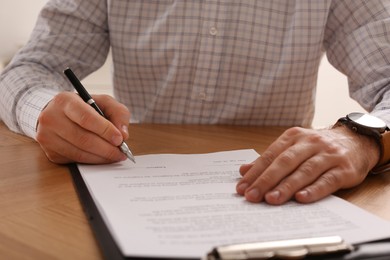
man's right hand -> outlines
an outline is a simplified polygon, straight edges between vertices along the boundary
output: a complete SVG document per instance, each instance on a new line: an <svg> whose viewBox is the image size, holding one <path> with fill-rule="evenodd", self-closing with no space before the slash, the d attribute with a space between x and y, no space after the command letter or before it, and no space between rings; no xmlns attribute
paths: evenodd
<svg viewBox="0 0 390 260"><path fill-rule="evenodd" d="M122 142L128 138L128 127L130 116L128 109L122 104L118 102L113 98L107 95L94 95L93 98L104 113L106 118L97 113L94 109L82 100L76 93L66 92L62 92L53 98L41 113L38 120L37 133L36 139L44 151L50 161L61 164L76 162L81 163L100 164L116 162L127 158L118 147Z"/></svg>

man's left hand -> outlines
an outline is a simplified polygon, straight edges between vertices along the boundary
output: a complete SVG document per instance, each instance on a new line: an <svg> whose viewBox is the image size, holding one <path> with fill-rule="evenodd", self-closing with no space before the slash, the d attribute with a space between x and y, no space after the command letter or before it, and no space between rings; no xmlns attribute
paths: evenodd
<svg viewBox="0 0 390 260"><path fill-rule="evenodd" d="M332 129L316 130L294 127L287 130L257 159L253 163L240 166L240 173L243 177L238 183L236 187L238 194L243 195L248 201L253 202L265 201L270 204L279 205L293 198L297 201L303 203L310 203L321 199L341 189L350 188L360 184L365 178L370 170L375 166L379 159L379 147L373 138L356 134L343 125Z"/></svg>

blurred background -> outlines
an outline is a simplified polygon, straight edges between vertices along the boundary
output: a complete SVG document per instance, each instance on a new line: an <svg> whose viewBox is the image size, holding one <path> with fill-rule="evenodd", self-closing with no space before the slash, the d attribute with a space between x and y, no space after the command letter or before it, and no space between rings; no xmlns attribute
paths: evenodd
<svg viewBox="0 0 390 260"><path fill-rule="evenodd" d="M36 20L38 13L47 0L0 0L0 71L7 62L11 59L14 54L28 39ZM346 77L333 68L324 56L321 65L318 80L318 87L316 97L316 111L313 123L313 127L319 128L331 125L340 117L354 111L364 111L356 102L349 98ZM112 95L110 72L110 58L108 58L104 66L99 70L82 81L92 93L104 93Z"/></svg>

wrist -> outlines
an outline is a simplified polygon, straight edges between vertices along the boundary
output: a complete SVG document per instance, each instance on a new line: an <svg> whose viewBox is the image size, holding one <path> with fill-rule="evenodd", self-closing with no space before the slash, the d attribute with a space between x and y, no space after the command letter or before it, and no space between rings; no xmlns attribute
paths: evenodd
<svg viewBox="0 0 390 260"><path fill-rule="evenodd" d="M367 143L368 147L373 147L372 142L375 142L377 146L377 151L379 148L379 157L376 164L373 168L372 172L377 172L379 168L382 173L384 165L389 165L390 159L390 134L389 129L384 121L376 117L367 114L359 113L351 113L344 117L340 118L337 122L333 127L343 126L358 136L362 137L367 141L371 139L371 142ZM362 150L369 158L372 151L368 151L366 147L362 147Z"/></svg>
<svg viewBox="0 0 390 260"><path fill-rule="evenodd" d="M332 127L332 131L338 132L338 135L349 140L348 144L350 148L354 150L358 154L366 154L362 158L364 159L366 167L366 172L370 172L378 164L380 156L380 148L376 141L372 137L358 134L347 127L346 125L336 124Z"/></svg>
<svg viewBox="0 0 390 260"><path fill-rule="evenodd" d="M359 134L352 130L348 127L342 124L336 124L332 127L332 131L336 131L345 138L350 140L351 147L356 150L357 153L364 153L367 161L366 163L367 167L367 172L371 171L372 169L376 167L379 162L381 151L380 147L377 142L373 137Z"/></svg>
<svg viewBox="0 0 390 260"><path fill-rule="evenodd" d="M17 112L16 117L17 115L17 120L22 132L27 136L32 137L30 138L36 139L36 135L37 131L38 121L40 114L42 111L58 92L44 89L39 89L35 90L31 90L29 95L23 95L18 102L16 110Z"/></svg>

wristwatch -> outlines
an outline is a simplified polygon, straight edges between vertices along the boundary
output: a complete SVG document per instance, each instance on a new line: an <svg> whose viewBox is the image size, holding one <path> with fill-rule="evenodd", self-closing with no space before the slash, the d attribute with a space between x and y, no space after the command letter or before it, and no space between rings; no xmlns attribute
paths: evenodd
<svg viewBox="0 0 390 260"><path fill-rule="evenodd" d="M380 157L379 161L375 167L370 171L373 173L380 173L390 171L390 133L389 128L383 120L374 116L367 114L358 112L354 112L349 114L345 117L340 118L334 126L344 125L353 131L359 134L369 136L375 139L380 148Z"/></svg>

